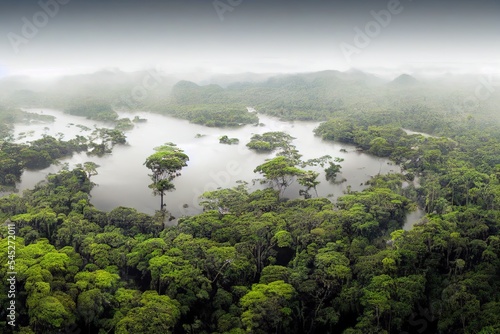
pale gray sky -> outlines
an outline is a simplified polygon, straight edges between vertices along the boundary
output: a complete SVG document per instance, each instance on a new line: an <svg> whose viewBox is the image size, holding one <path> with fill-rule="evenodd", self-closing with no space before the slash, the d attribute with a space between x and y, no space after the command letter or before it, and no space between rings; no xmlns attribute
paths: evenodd
<svg viewBox="0 0 500 334"><path fill-rule="evenodd" d="M298 72L330 69L345 70L352 67L372 71L429 69L433 71L479 71L485 68L500 69L500 0L459 1L421 0L399 0L345 1L220 0L221 7L218 14L213 1L189 0L168 1L96 0L87 1L71 0L40 0L44 3L57 3L59 8L53 17L45 13L36 0L7 0L0 3L0 76L14 75L47 76L72 73L85 73L104 68L114 67L128 71L154 67L170 72L183 72L187 71L232 73L239 72ZM392 13L390 18L381 14L379 24L373 13ZM356 39L356 28L368 37ZM38 31L33 32L27 28L31 23ZM56 10L52 4L47 11Z"/></svg>

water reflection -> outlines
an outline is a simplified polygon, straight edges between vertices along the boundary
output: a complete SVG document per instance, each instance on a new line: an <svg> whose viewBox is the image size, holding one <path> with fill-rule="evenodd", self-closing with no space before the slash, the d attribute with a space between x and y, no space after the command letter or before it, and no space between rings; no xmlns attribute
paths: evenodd
<svg viewBox="0 0 500 334"><path fill-rule="evenodd" d="M240 128L225 129L204 127L171 117L143 112L121 113L120 117L132 118L136 116L148 119L146 123L139 123L131 130L127 132L128 145L115 147L113 154L102 157L89 157L84 153L62 160L72 167L76 164L91 160L100 165L97 175L92 177L93 182L99 185L92 190L92 203L99 209L108 211L120 205L132 207L150 214L159 208L159 198L153 196L148 186L150 182L147 169L143 164L146 158L154 152L153 148L166 142L174 142L190 156L189 165L182 170L182 175L174 180L177 190L166 194L167 209L175 216L187 215L199 213L198 197L205 191L235 186L238 180L249 182L249 186L254 189L264 187L259 184L252 185L252 180L260 176L253 172L255 167L275 154L259 154L249 150L245 146L253 134L271 131L285 131L297 139L293 142L305 160L315 158L326 154L344 159L338 179L346 178L347 182L336 184L329 183L325 178L323 168L319 167L313 168L322 174L319 177L318 195L324 197L332 194L334 198L342 195L349 185L353 191L365 189L364 183L378 173L400 172L400 167L391 164L388 159L380 158L356 151L354 146L326 141L314 136L313 129L320 123L316 122L284 122L272 117L259 115L260 121L264 126L247 125ZM33 131L31 136L19 141L29 141L39 138L44 134L55 136L62 132L66 141L78 135L89 135L89 131L83 131L81 125L89 128L100 127L110 127L111 124L89 120L83 118L65 114L59 111L43 109L43 113L55 116L57 120L53 123L23 125L16 125L15 132L16 139L21 132ZM32 187L49 173L55 172L62 167L52 166L40 171L25 171L18 187L21 190ZM240 139L239 145L227 145L219 144L218 138L223 135ZM285 193L286 197L297 198L299 187L295 182ZM40 113L41 109L32 109L27 111ZM202 138L195 138L197 134L203 134Z"/></svg>

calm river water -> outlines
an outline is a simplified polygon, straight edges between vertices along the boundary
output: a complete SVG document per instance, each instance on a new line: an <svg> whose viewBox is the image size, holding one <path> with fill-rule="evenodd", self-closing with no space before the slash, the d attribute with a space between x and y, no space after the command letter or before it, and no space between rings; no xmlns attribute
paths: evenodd
<svg viewBox="0 0 500 334"><path fill-rule="evenodd" d="M159 197L154 197L148 186L150 182L147 169L143 164L146 158L154 152L153 148L167 142L174 142L189 155L190 159L187 166L182 171L182 175L174 180L176 190L165 195L166 208L176 217L201 213L201 208L198 203L199 196L205 191L235 186L239 180L246 181L252 189L263 188L259 183L252 185L252 180L260 176L252 171L256 166L273 157L275 153L263 154L248 150L245 145L253 134L271 131L284 131L296 138L294 143L304 159L319 157L326 154L345 159L342 163L342 173L337 177L348 181L338 184L333 184L326 181L322 167L312 168L322 173L319 178L321 182L317 188L319 196L333 195L333 199L342 195L349 185L354 190L361 190L365 188L364 184L370 177L379 173L400 172L400 168L388 160L356 151L354 146L333 142L328 142L314 136L313 129L318 126L319 122L287 122L271 117L259 114L260 121L264 126L247 125L239 128L210 128L167 116L145 112L120 113L120 117L139 117L146 118L148 122L136 124L134 129L126 132L128 144L124 146L116 146L112 154L102 157L89 157L85 154L76 154L61 161L73 166L78 163L93 161L99 165L98 175L92 177L93 182L99 184L92 191L92 203L101 210L109 211L118 206L133 207L140 211L151 214L159 207ZM55 136L63 134L65 140L91 133L76 125L83 125L89 128L100 127L111 127L112 125L62 113L61 111L46 109L31 109L27 111L56 116L56 120L52 123L19 124L15 126L15 137L17 142L25 142L39 138L44 134ZM21 191L32 187L49 173L57 172L62 166L52 166L46 169L38 171L25 171L17 188ZM237 145L219 144L218 138L223 135L238 138L241 142ZM294 198L298 197L299 185L295 183L285 191L285 197ZM200 138L194 138L198 134L205 135ZM24 132L27 137L20 136ZM340 152L344 148L347 152Z"/></svg>

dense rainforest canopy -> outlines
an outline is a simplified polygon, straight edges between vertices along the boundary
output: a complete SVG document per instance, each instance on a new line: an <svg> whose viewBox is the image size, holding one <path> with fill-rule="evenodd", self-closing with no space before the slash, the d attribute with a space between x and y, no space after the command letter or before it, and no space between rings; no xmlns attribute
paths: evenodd
<svg viewBox="0 0 500 334"><path fill-rule="evenodd" d="M350 143L370 154L391 159L402 167L403 173L374 176L362 192L349 191L334 200L315 196L314 188L320 180L308 167L323 165L334 180L343 162L328 155L303 162L288 133L272 132L252 137L247 149L275 151L277 156L255 167L255 172L268 187L254 192L245 185L203 193L200 202L205 211L199 215L180 217L176 226L166 226L169 204L152 216L121 206L107 213L94 208L90 195L97 166L89 164L62 170L24 193L0 197L0 256L9 260L9 229L16 229L16 327L1 322L1 333L256 333L500 333L500 134L497 123L488 118L488 108L477 114L459 113L452 117L453 110L442 107L449 96L431 92L427 101L420 100L427 92L411 97L416 82L403 90L396 82L385 88L389 93L384 97L362 96L356 104L351 96L364 88L348 93L339 83L344 77L331 78L331 72L301 77L275 77L261 84L239 83L224 88L212 86L203 87L184 82L178 83L162 111L213 127L258 122L256 114L247 112L244 106L253 105L257 110L288 119L324 120L314 132L323 139ZM14 186L25 168L40 168L78 150L108 154L115 144L125 144L125 135L117 128L97 129L89 136L64 141L49 136L28 144L16 144L8 139L12 124L30 116L6 106L0 114L4 122L0 147L0 183ZM170 143L162 146L145 163L154 183L150 187L159 194L173 189L171 183L189 159L182 149ZM419 206L427 215L410 230L402 230L406 215ZM301 185L303 198L284 199L282 188L295 181ZM7 319L9 286L3 283L0 298L2 319ZM114 110L102 106L87 115L84 108L67 110L89 117ZM0 269L0 280L7 282L9 269L6 263ZM403 128L433 135L408 134ZM228 121L220 124L216 114ZM110 124L119 124L115 117Z"/></svg>

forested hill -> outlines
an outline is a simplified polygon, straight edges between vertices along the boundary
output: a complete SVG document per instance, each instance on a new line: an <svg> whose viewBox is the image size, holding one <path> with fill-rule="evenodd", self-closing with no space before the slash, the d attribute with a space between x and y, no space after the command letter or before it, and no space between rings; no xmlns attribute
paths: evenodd
<svg viewBox="0 0 500 334"><path fill-rule="evenodd" d="M167 105L151 105L151 109L164 112L189 107L200 107L210 109L251 106L262 112L288 120L326 120L331 117L358 112L377 112L386 111L391 112L414 109L422 109L447 117L462 118L471 117L490 121L499 119L495 109L500 100L500 91L489 92L488 87L478 84L489 78L478 76L449 76L417 79L409 74L402 74L391 81L360 71L323 71L321 72L287 75L277 75L260 82L235 82L224 88L215 84L199 85L192 82L182 81L174 85ZM481 92L480 96L476 96L477 91Z"/></svg>
<svg viewBox="0 0 500 334"><path fill-rule="evenodd" d="M229 85L225 88L215 85L199 86L191 82L180 81L173 87L170 101L172 106L181 105L203 105L211 107L233 105L253 106L260 112L266 113L288 119L317 120L324 120L337 111L347 110L351 98L367 95L371 95L384 81L373 76L360 72L343 73L336 71L324 71L314 73L274 76L264 81L255 83L243 82L237 82Z"/></svg>
<svg viewBox="0 0 500 334"><path fill-rule="evenodd" d="M331 117L363 111L373 112L423 109L448 117L484 119L489 122L500 119L495 107L500 103L500 91L493 86L498 79L487 73L472 75L444 75L431 77L419 77L405 73L397 74L393 80L384 79L371 74L356 70L342 72L331 70L311 73L263 75L245 73L240 75L208 77L199 81L173 77L157 70L151 70L127 73L116 70L107 70L91 74L68 76L46 83L19 77L0 79L0 97L4 104L15 107L52 107L65 110L74 107L75 101L86 101L91 98L110 105L116 110L150 110L169 114L203 124L215 126L233 125L257 122L256 118L245 115L246 107L250 106L261 112L289 120L326 120ZM207 123L203 113L209 113L212 118L217 118L219 122ZM231 119L226 125L225 119Z"/></svg>

